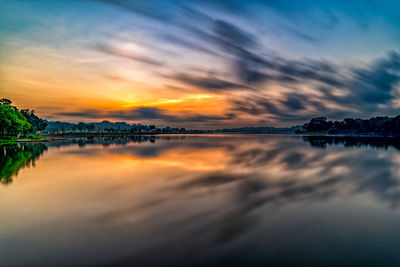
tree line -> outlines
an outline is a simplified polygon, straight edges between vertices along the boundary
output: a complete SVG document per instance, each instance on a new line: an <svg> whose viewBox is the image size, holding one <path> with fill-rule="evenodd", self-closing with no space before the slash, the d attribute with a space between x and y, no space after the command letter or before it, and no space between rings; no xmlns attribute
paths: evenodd
<svg viewBox="0 0 400 267"><path fill-rule="evenodd" d="M19 137L28 133L32 133L45 130L47 134L81 133L83 132L92 133L102 132L124 134L146 134L151 133L155 134L162 133L187 133L186 129L182 128L174 128L167 126L163 128L158 128L154 125L130 124L123 122L112 122L105 120L101 122L90 122L92 123L79 122L75 123L59 121L48 121L37 116L34 110L24 109L19 110L17 107L12 105L12 101L3 97L0 101L0 136L4 139L8 139L8 137Z"/></svg>
<svg viewBox="0 0 400 267"><path fill-rule="evenodd" d="M12 101L4 98L0 100L0 134L5 135L19 136L26 133L44 130L47 126L47 121L40 118L36 115L34 110L24 109L20 110L15 106L12 105Z"/></svg>
<svg viewBox="0 0 400 267"><path fill-rule="evenodd" d="M347 118L341 121L328 121L326 117L319 117L311 119L309 122L303 125L303 130L297 130L296 133L313 133L320 132L318 133L337 134L368 134L389 135L400 136L400 114L399 116L393 117L384 116L382 117L374 117L367 119L359 119Z"/></svg>

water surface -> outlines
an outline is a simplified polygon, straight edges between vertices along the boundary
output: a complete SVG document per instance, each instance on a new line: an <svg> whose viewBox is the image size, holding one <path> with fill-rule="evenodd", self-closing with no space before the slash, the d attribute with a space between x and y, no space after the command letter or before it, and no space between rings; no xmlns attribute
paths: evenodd
<svg viewBox="0 0 400 267"><path fill-rule="evenodd" d="M10 145L0 147L0 226L0 266L56 266L107 265L145 266L188 265L219 266L246 265L297 266L314 264L327 265L399 265L400 231L400 156L397 143L383 139L304 138L300 137L264 135L226 135L222 136L185 136L118 138L110 140L73 140L49 143Z"/></svg>

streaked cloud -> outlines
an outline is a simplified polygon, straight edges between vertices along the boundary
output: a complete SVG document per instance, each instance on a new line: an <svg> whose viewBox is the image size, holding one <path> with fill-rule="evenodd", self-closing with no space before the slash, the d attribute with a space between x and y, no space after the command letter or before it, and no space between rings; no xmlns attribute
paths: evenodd
<svg viewBox="0 0 400 267"><path fill-rule="evenodd" d="M144 55L141 55L134 51L130 51L126 49L122 49L114 47L110 45L102 44L96 44L94 47L95 50L108 54L115 56L116 56L139 62L157 66L163 66L162 62L156 59L151 58Z"/></svg>
<svg viewBox="0 0 400 267"><path fill-rule="evenodd" d="M279 126L301 123L311 117L323 115L333 119L355 116L398 115L400 101L398 93L400 73L398 47L400 37L397 30L400 26L396 11L397 3L349 2L340 1L317 3L310 1L222 1L203 0L194 2L180 1L93 0L84 2L62 1L54 5L49 2L1 2L0 21L0 50L2 58L0 65L0 88L5 97L12 98L18 106L34 108L51 119L86 120L98 120L105 119L139 121L155 120L161 125L175 123L179 126L191 125L200 128L228 125L246 126L260 123ZM210 94L212 98L190 98L201 94ZM29 15L24 17L14 10L26 10ZM32 104L31 97L38 97Z"/></svg>
<svg viewBox="0 0 400 267"><path fill-rule="evenodd" d="M232 120L235 118L235 114L211 115L205 115L189 112L174 113L167 110L154 107L137 107L128 109L105 111L107 110L93 109L86 109L68 112L59 112L57 115L75 118L94 119L102 119L104 118L117 120L136 121L144 121L148 122L155 121L159 122L160 120L164 123L194 123L192 122L202 123L216 121L223 121Z"/></svg>

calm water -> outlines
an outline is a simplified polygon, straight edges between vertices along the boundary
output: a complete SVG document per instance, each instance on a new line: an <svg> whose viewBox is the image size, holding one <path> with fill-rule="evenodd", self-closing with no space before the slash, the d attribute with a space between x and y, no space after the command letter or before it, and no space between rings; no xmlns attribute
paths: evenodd
<svg viewBox="0 0 400 267"><path fill-rule="evenodd" d="M125 265L129 266L180 265L228 266L237 265L304 265L317 264L340 265L400 265L400 231L400 145L383 140L330 139L283 136L260 136L237 135L233 136L184 136L84 141L80 140L53 143L0 146L1 167L0 176L0 266L36 266Z"/></svg>

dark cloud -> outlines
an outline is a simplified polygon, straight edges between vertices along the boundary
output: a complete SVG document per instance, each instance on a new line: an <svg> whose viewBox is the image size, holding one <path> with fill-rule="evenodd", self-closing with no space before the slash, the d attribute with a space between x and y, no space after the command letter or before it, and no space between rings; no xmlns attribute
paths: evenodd
<svg viewBox="0 0 400 267"><path fill-rule="evenodd" d="M206 77L193 76L193 75L181 73L179 73L172 75L165 75L164 77L170 78L189 85L197 87L204 90L211 91L220 91L236 89L243 89L248 87L242 84L233 82L215 77L215 76L210 75Z"/></svg>
<svg viewBox="0 0 400 267"><path fill-rule="evenodd" d="M228 113L224 115L204 115L195 113L191 113L183 112L178 115L174 115L170 114L167 110L161 109L154 107L139 107L135 108L121 110L114 110L110 111L94 109L88 109L79 111L69 112L61 112L57 113L57 115L70 117L75 118L100 119L108 118L112 119L132 121L130 120L141 121L154 120L158 122L167 123L198 123L213 122L233 120L236 116L236 115L232 113Z"/></svg>
<svg viewBox="0 0 400 267"><path fill-rule="evenodd" d="M314 81L322 83L331 86L340 87L344 86L340 80L340 76L333 76L336 74L334 64L330 65L326 62L318 62L312 61L308 62L288 61L282 60L282 62L277 62L276 67L278 72L286 76L294 78L298 78L300 82L303 81Z"/></svg>
<svg viewBox="0 0 400 267"><path fill-rule="evenodd" d="M244 99L234 100L234 110L255 115L273 115L277 121L291 121L296 120L300 121L306 118L321 114L336 118L344 116L369 114L372 116L377 111L394 113L398 110L392 106L391 102L397 95L396 87L400 78L400 57L398 53L392 52L385 58L379 59L368 66L349 69L344 67L341 71L335 64L325 61L313 61L309 60L297 61L271 56L264 56L260 53L249 52L248 48L257 48L257 42L248 35L226 23L219 23L217 27L225 29L216 31L220 38L220 47L235 54L232 64L238 78L244 83L275 82L284 87L291 88L301 86L306 86L322 94L322 96L312 95L295 89L283 94L281 100L268 98L260 94ZM342 91L338 96L331 93L336 90ZM327 107L328 102L337 107ZM254 86L249 88L258 88Z"/></svg>
<svg viewBox="0 0 400 267"><path fill-rule="evenodd" d="M345 79L343 83L345 84L345 95L339 96L335 96L330 93L332 88L326 87L320 89L325 94L324 97L328 100L342 105L346 107L353 107L362 108L362 111L370 113L381 109L378 105L382 104L386 105L391 104L391 101L397 96L397 87L400 77L400 57L398 53L393 52L386 57L386 58L378 60L369 66L367 67L352 69L350 77Z"/></svg>
<svg viewBox="0 0 400 267"><path fill-rule="evenodd" d="M375 62L368 68L354 69L353 79L348 84L350 92L350 97L353 99L357 99L361 102L372 104L384 104L391 100L395 97L394 92L400 78L400 57L399 53L391 52L386 59L381 59Z"/></svg>
<svg viewBox="0 0 400 267"><path fill-rule="evenodd" d="M222 20L216 20L214 23L214 31L216 35L216 39L220 44L220 45L224 47L228 50L231 49L236 50L240 50L244 47L253 47L256 43L255 38L251 35L244 31L238 27L232 24Z"/></svg>
<svg viewBox="0 0 400 267"><path fill-rule="evenodd" d="M214 31L210 41L216 45L225 52L232 56L232 67L237 76L242 82L249 83L257 83L266 80L268 77L267 73L260 70L273 67L273 64L264 58L248 50L260 47L255 37L247 33L238 27L225 21L217 20L214 24Z"/></svg>
<svg viewBox="0 0 400 267"><path fill-rule="evenodd" d="M91 118L99 118L97 119L106 118L111 118L125 120L140 120L161 118L165 118L164 111L160 109L152 107L140 107L136 108L123 110L117 110L109 111L94 109L87 109L79 111L69 112L59 112L58 115L66 116L70 117Z"/></svg>
<svg viewBox="0 0 400 267"><path fill-rule="evenodd" d="M294 96L290 95L281 103L290 109L295 111L305 109L303 102L304 97Z"/></svg>
<svg viewBox="0 0 400 267"><path fill-rule="evenodd" d="M295 82L314 81L333 86L341 87L343 85L336 75L337 73L337 67L330 63L325 61L317 61L305 60L304 62L284 59L276 56L266 55L264 50L258 42L256 37L240 28L226 21L220 20L216 20L212 26L213 32L204 36L210 43L215 45L223 51L231 56L231 63L232 69L235 73L237 78L243 82L253 84L271 80L281 82Z"/></svg>
<svg viewBox="0 0 400 267"><path fill-rule="evenodd" d="M207 21L207 25L210 30L202 30L198 28L194 28L184 27L196 38L201 42L206 42L208 45L206 49L208 54L216 49L221 51L216 53L220 59L228 62L234 74L235 78L245 85L258 84L267 81L273 81L281 83L301 83L305 81L314 81L333 86L341 87L343 85L339 79L335 76L337 73L337 67L330 63L325 61L315 61L307 60L303 62L290 60L270 55L265 55L265 52L255 36L229 22L222 20L215 20L211 22ZM198 44L194 45L188 38L184 39L180 38L178 43L199 50ZM255 87L246 86L247 89L254 89ZM214 50L210 46L214 46Z"/></svg>
<svg viewBox="0 0 400 267"><path fill-rule="evenodd" d="M367 66L349 69L346 74L340 73L335 65L324 62L310 61L306 63L293 62L293 64L281 65L278 69L281 74L294 79L289 85L296 87L305 82L318 82L318 86L310 83L309 87L313 88L318 94L308 94L294 89L282 94L282 99L272 98L262 94L254 94L244 98L232 100L234 110L257 116L266 115L279 121L299 121L322 114L333 119L342 118L346 116L372 116L378 111L393 115L400 110L393 107L392 102L398 94L397 89L400 78L400 57L398 53L392 52L386 58L380 59ZM340 90L340 95L331 94L336 90ZM335 107L328 107L329 102ZM289 84L281 81L282 85Z"/></svg>

